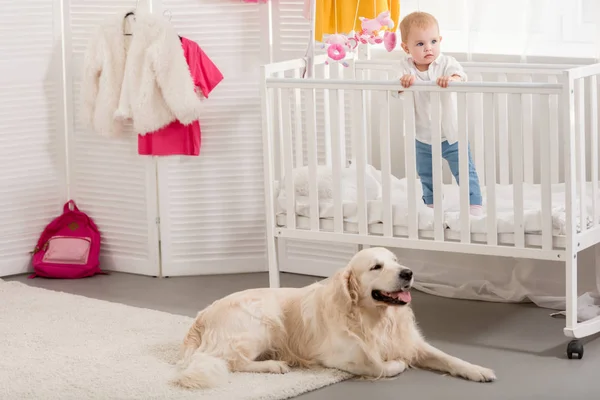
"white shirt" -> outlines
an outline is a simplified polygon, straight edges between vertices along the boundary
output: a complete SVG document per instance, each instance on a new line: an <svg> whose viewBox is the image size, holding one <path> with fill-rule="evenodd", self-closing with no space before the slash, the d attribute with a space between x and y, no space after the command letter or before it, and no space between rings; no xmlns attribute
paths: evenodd
<svg viewBox="0 0 600 400"><path fill-rule="evenodd" d="M430 64L428 71L419 71L415 65L412 56L407 56L403 58L392 76L395 83L399 82L400 78L404 75L409 74L415 75L415 81L419 81L436 82L439 77L444 76L459 75L462 81L466 81L467 77L460 63L454 57L441 54ZM430 92L404 92L400 95L413 95L415 108L415 113L416 139L423 143L432 144L433 128L431 122L431 111ZM442 141L446 140L451 144L457 141L456 92L447 92L440 95L442 125ZM394 92L392 96L396 97L399 95Z"/></svg>

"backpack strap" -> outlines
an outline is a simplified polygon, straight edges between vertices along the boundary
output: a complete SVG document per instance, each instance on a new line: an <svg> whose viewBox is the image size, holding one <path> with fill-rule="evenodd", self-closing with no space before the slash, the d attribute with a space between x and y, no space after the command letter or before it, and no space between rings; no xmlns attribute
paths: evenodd
<svg viewBox="0 0 600 400"><path fill-rule="evenodd" d="M69 200L64 206L63 209L63 213L67 213L69 211L80 211L73 200Z"/></svg>

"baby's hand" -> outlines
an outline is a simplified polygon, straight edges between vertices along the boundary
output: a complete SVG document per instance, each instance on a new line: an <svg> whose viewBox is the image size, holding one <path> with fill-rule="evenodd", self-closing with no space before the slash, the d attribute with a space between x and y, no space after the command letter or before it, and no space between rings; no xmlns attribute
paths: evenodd
<svg viewBox="0 0 600 400"><path fill-rule="evenodd" d="M439 86L443 88L447 88L450 81L456 81L460 80L460 77L457 75L454 75L450 76L441 76L437 79L437 83Z"/></svg>
<svg viewBox="0 0 600 400"><path fill-rule="evenodd" d="M415 75L407 74L401 77L400 81L403 87L407 88L411 86L415 81Z"/></svg>

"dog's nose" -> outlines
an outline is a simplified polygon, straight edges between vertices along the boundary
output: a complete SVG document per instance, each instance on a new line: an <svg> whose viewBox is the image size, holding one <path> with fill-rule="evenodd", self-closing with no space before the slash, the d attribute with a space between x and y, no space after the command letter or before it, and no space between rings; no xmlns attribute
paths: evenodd
<svg viewBox="0 0 600 400"><path fill-rule="evenodd" d="M412 270L408 269L404 269L400 272L399 277L402 279L408 281L412 279L413 275L413 274Z"/></svg>

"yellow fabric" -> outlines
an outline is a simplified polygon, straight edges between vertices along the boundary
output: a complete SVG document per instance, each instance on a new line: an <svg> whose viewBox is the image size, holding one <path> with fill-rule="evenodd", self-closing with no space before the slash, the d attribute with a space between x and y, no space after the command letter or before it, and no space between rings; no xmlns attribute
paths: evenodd
<svg viewBox="0 0 600 400"><path fill-rule="evenodd" d="M322 42L324 34L342 33L347 35L351 30L360 31L361 27L360 21L357 17L363 17L373 19L382 12L389 10L391 19L394 23L394 32L397 28L399 23L400 7L400 0L316 0L315 40ZM336 23L336 14L337 16L337 26Z"/></svg>

